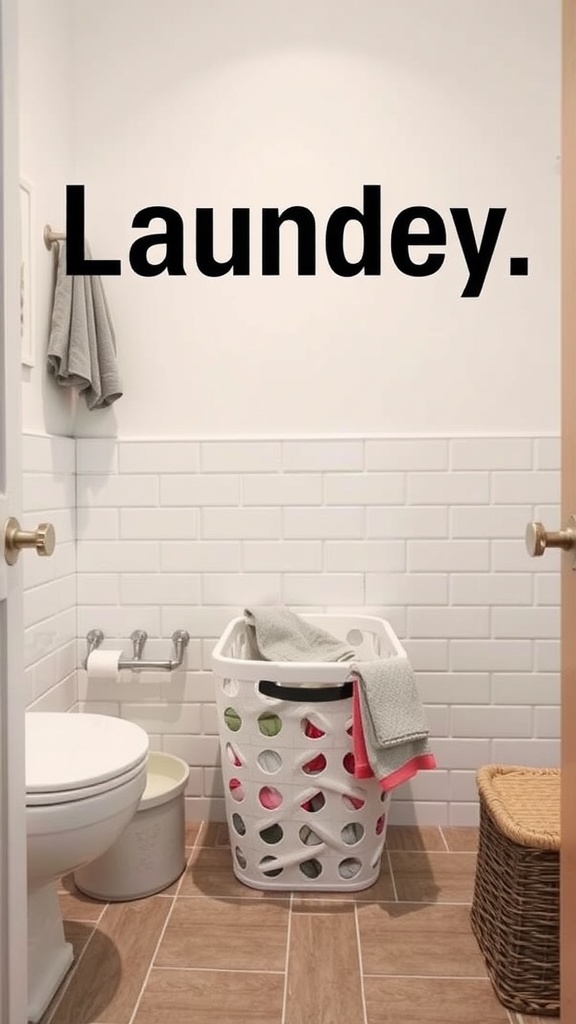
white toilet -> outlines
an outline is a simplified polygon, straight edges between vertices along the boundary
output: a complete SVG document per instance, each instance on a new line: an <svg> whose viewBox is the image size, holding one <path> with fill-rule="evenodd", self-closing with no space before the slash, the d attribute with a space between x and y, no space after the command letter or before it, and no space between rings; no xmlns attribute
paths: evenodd
<svg viewBox="0 0 576 1024"><path fill-rule="evenodd" d="M36 1024L65 976L73 958L72 946L65 941L55 881L98 857L113 844L134 816L145 787L149 742L147 733L137 725L117 718L88 714L28 712L26 716L26 810L27 832L28 923L28 1020Z"/></svg>

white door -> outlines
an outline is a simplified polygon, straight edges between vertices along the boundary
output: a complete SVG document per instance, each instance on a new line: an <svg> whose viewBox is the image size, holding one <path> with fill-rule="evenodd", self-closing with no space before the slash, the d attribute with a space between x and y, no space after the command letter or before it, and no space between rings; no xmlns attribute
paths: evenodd
<svg viewBox="0 0 576 1024"><path fill-rule="evenodd" d="M17 104L17 0L0 0L0 427L0 1021L4 1024L25 1024L27 999L25 783L24 766L24 693L19 682L23 677L22 561L10 568L3 557L3 525L7 518L19 515L21 499L20 362L20 259Z"/></svg>

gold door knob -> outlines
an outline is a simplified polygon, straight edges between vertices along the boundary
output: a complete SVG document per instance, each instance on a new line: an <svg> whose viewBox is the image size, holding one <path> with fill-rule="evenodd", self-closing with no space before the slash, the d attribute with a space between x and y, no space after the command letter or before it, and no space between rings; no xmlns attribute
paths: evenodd
<svg viewBox="0 0 576 1024"><path fill-rule="evenodd" d="M570 516L568 527L555 532L547 532L543 524L539 522L530 522L526 528L525 538L528 554L532 557L542 556L547 548L560 548L564 550L570 550L576 548L576 520L574 516Z"/></svg>
<svg viewBox="0 0 576 1024"><path fill-rule="evenodd" d="M7 563L12 566L17 562L20 550L27 548L35 548L38 555L43 556L52 556L55 546L55 532L51 523L41 523L34 531L26 531L21 529L18 520L11 516L5 523L4 534L4 555Z"/></svg>

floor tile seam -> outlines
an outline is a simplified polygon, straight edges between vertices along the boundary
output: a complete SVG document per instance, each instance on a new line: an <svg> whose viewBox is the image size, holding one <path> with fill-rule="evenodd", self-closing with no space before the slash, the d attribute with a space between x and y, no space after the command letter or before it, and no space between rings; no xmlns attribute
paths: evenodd
<svg viewBox="0 0 576 1024"><path fill-rule="evenodd" d="M172 896L172 905L169 909L162 927L147 969L144 978L140 991L136 999L133 1011L129 1019L128 1024L132 1024L136 1016L145 990L147 985L150 974L161 944L163 940L166 929L176 905L176 896Z"/></svg>
<svg viewBox="0 0 576 1024"><path fill-rule="evenodd" d="M446 850L406 849L396 850L392 849L387 851L396 855L401 854L405 856L436 856L438 855L444 857L449 856L451 861L459 857L465 857L469 858L476 857L478 852L477 850Z"/></svg>
<svg viewBox="0 0 576 1024"><path fill-rule="evenodd" d="M365 994L364 977L362 951L361 945L359 925L357 906L355 903L354 906L355 927L359 969L360 991L364 1024L369 1024L368 1020L366 999Z"/></svg>
<svg viewBox="0 0 576 1024"><path fill-rule="evenodd" d="M469 981L480 982L489 984L490 980L487 976L467 975L448 975L426 974L406 974L400 973L386 974L371 972L364 972L364 978L376 978L388 980L399 979L405 979L435 981L443 980L458 981Z"/></svg>
<svg viewBox="0 0 576 1024"><path fill-rule="evenodd" d="M448 852L454 852L451 849L443 832L442 826L438 826L438 829L441 837L445 845Z"/></svg>
<svg viewBox="0 0 576 1024"><path fill-rule="evenodd" d="M97 930L97 926L98 922L89 922L92 926L92 930L78 957L73 960L73 964L61 985L55 994L54 998L56 999L52 1011L44 1024L50 1024L59 1008L66 993L77 973L84 956Z"/></svg>
<svg viewBox="0 0 576 1024"><path fill-rule="evenodd" d="M252 896L234 895L218 892L208 894L204 893L196 893L192 894L180 893L174 894L164 894L164 898L184 900L215 900L258 903L256 904L264 904L268 901L273 904L290 903L290 896L288 892L281 896L268 896L261 898ZM371 897L364 898L357 896L355 900L334 898L331 902L335 904L342 903L356 903L361 906L366 905L382 904L430 906L471 906L472 902L471 898L466 900L430 900L398 899L390 900ZM296 893L297 897L312 902L312 900L325 898L320 894L316 897L302 897L301 893ZM87 921L77 923L96 924L100 922ZM68 919L71 923L75 923L74 919ZM155 895L163 896L162 892Z"/></svg>
<svg viewBox="0 0 576 1024"><path fill-rule="evenodd" d="M180 972L230 973L284 976L286 970L270 970L229 967L223 967L183 966L153 965L151 969L150 974L157 971Z"/></svg>
<svg viewBox="0 0 576 1024"><path fill-rule="evenodd" d="M110 905L109 901L101 904L102 908L97 918L86 919L80 918L62 918L70 923L75 923L86 924L96 926L101 923L104 914L106 910Z"/></svg>
<svg viewBox="0 0 576 1024"><path fill-rule="evenodd" d="M299 915L298 916L306 917L319 918L331 918L335 916L334 912L327 911L323 912L317 911L309 911L297 910L293 912Z"/></svg>
<svg viewBox="0 0 576 1024"><path fill-rule="evenodd" d="M186 893L180 893L174 898L196 900L201 899L216 900L234 900L240 902L248 902L262 904L268 900L274 903L290 903L290 894L287 893L282 896L271 896L261 897L246 895L236 895L220 892L213 893L194 893L190 894Z"/></svg>
<svg viewBox="0 0 576 1024"><path fill-rule="evenodd" d="M286 948L286 952L284 970L284 987L282 1001L281 1020L281 1024L285 1024L287 1011L288 997L289 964L290 954L290 949L292 925L294 894L291 892L288 919L287 935Z"/></svg>
<svg viewBox="0 0 576 1024"><path fill-rule="evenodd" d="M372 905L385 903L395 905L437 906L466 906L471 907L471 900L462 901L450 900L417 900L413 899L381 900L376 899L368 900L362 900L357 900L358 905Z"/></svg>
<svg viewBox="0 0 576 1024"><path fill-rule="evenodd" d="M387 860L389 873L391 880L393 893L394 897L394 901L398 901L398 893L395 880L389 851L386 851ZM385 902L390 902L389 900Z"/></svg>
<svg viewBox="0 0 576 1024"><path fill-rule="evenodd" d="M195 847L194 845L185 859L184 867L180 876L177 880L177 886L175 892L171 894L165 894L167 895L171 895L174 897L178 897L184 878L185 878L190 865L191 859L194 853ZM157 895L164 895L162 892Z"/></svg>
<svg viewBox="0 0 576 1024"><path fill-rule="evenodd" d="M198 847L199 849L199 839L203 828L206 823L203 819L200 823L192 845L192 855Z"/></svg>

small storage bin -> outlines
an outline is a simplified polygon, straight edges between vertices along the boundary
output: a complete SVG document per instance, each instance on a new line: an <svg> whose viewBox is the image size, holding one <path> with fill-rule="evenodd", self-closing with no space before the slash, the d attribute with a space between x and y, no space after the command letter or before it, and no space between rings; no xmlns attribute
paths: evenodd
<svg viewBox="0 0 576 1024"><path fill-rule="evenodd" d="M383 793L376 779L355 780L352 738L352 684L347 663L305 663L252 661L244 618L233 619L213 650L212 666L217 678L217 701L227 819L230 834L234 874L245 885L264 890L362 890L377 881L385 838L390 795ZM305 615L306 620L322 628L357 650L358 661L405 653L387 621L365 616Z"/></svg>
<svg viewBox="0 0 576 1024"><path fill-rule="evenodd" d="M180 876L185 866L185 822L184 791L189 775L189 766L179 758L163 753L151 752L149 756L146 787L135 816L111 848L93 862L75 872L74 880L78 888L89 896L108 901L127 901L151 895L165 889Z"/></svg>
<svg viewBox="0 0 576 1024"><path fill-rule="evenodd" d="M485 959L488 972L498 997L503 1005L519 1013L558 1016L560 1011L559 980L559 918L560 770L493 765L478 769L477 779L480 801L480 838L471 919L471 925Z"/></svg>

